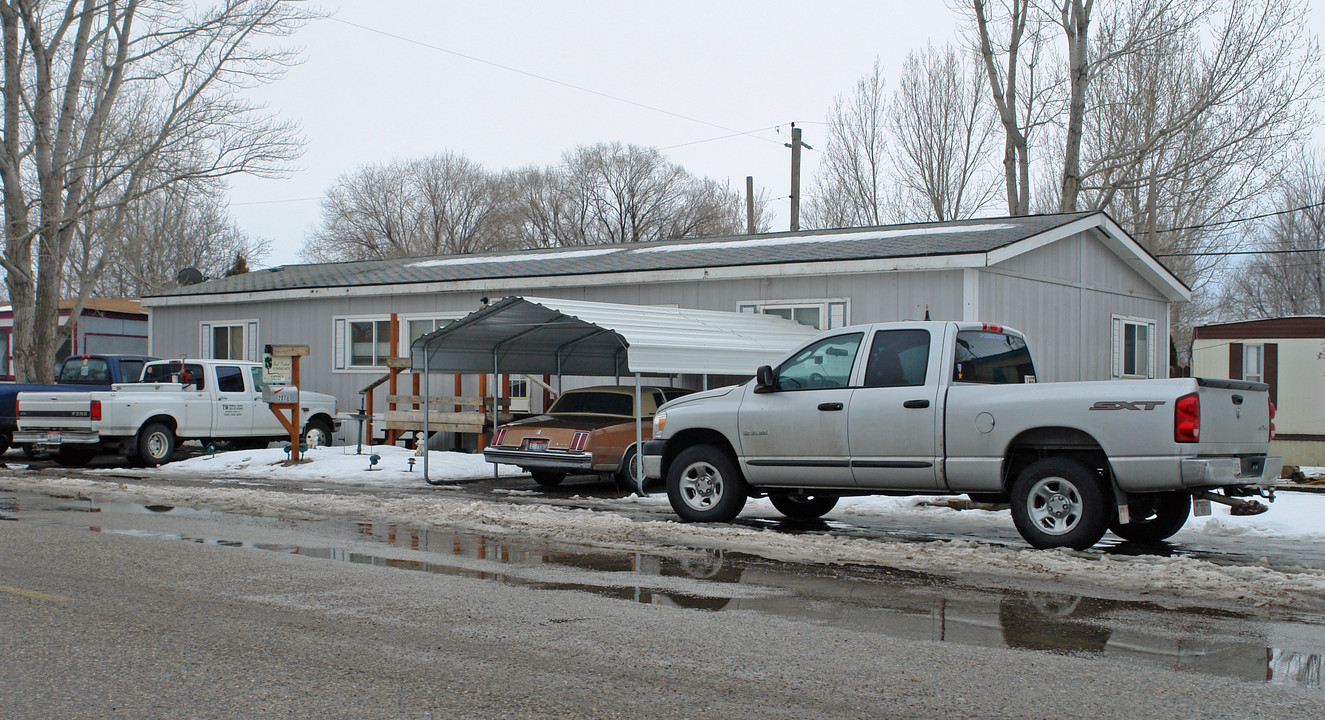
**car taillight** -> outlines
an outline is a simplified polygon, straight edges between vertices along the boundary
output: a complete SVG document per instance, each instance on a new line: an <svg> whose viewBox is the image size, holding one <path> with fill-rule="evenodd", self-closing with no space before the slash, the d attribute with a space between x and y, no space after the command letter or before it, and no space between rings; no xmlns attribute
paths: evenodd
<svg viewBox="0 0 1325 720"><path fill-rule="evenodd" d="M1200 402L1198 393L1191 393L1177 399L1175 404L1174 423L1174 441L1180 443L1195 443L1199 441L1200 427Z"/></svg>
<svg viewBox="0 0 1325 720"><path fill-rule="evenodd" d="M92 421L100 421L102 417L102 411L101 402L98 400L92 400L90 406L90 411L89 416Z"/></svg>
<svg viewBox="0 0 1325 720"><path fill-rule="evenodd" d="M1269 401L1269 429L1268 438L1270 441L1274 440L1276 434L1274 421L1276 413L1276 407L1274 401Z"/></svg>
<svg viewBox="0 0 1325 720"><path fill-rule="evenodd" d="M579 452L583 451L588 439L588 432L577 432L574 434L569 450L575 452Z"/></svg>
<svg viewBox="0 0 1325 720"><path fill-rule="evenodd" d="M492 441L492 445L502 445L503 443L506 432L506 428L499 428L496 433Z"/></svg>

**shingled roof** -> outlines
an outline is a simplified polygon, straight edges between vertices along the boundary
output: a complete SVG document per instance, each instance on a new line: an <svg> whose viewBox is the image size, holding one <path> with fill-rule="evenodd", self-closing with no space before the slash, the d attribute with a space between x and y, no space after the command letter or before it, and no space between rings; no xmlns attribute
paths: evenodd
<svg viewBox="0 0 1325 720"><path fill-rule="evenodd" d="M1095 215L1115 225L1100 211L1000 218L834 230L790 232L710 238L369 261L281 266L177 288L152 297L184 299L188 296L263 293L267 292L484 280L502 280L631 272L967 255L992 252Z"/></svg>

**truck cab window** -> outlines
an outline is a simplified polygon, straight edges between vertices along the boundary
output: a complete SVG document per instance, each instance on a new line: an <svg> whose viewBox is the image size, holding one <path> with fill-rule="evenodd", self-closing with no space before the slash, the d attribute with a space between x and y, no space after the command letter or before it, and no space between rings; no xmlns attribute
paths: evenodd
<svg viewBox="0 0 1325 720"><path fill-rule="evenodd" d="M953 382L993 384L1016 384L1036 382L1036 375L1027 344L1023 338L1001 332L986 330L968 330L959 332L957 336L953 372Z"/></svg>
<svg viewBox="0 0 1325 720"><path fill-rule="evenodd" d="M925 384L931 334L925 330L885 330L875 334L868 359L864 381L864 387L904 387L921 386Z"/></svg>
<svg viewBox="0 0 1325 720"><path fill-rule="evenodd" d="M143 382L150 383L166 383L175 382L190 386L200 391L205 388L205 381L203 365L191 363L168 362L146 366L143 376Z"/></svg>
<svg viewBox="0 0 1325 720"><path fill-rule="evenodd" d="M778 367L774 387L780 390L790 390L845 387L849 385L851 372L858 349L863 337L862 333L854 333L824 339L804 349Z"/></svg>
<svg viewBox="0 0 1325 720"><path fill-rule="evenodd" d="M244 392L245 388L243 368L232 366L216 366L217 384L217 389L221 392Z"/></svg>

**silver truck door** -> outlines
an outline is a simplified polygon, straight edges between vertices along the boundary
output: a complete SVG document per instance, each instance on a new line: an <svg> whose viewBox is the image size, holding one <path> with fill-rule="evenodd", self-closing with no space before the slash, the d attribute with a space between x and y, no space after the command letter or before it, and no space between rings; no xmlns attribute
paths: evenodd
<svg viewBox="0 0 1325 720"><path fill-rule="evenodd" d="M850 380L863 333L857 332L825 338L803 349L774 370L775 383L770 391L756 392L754 383L747 385L738 416L738 427L746 477L754 484L802 487L830 486L849 487L853 484L849 463L847 436L847 407L851 397Z"/></svg>
<svg viewBox="0 0 1325 720"><path fill-rule="evenodd" d="M942 337L934 338L927 329L881 329L874 334L865 358L865 370L860 388L854 389L849 408L848 421L852 471L857 485L867 488L883 489L932 490L942 486L937 470L938 368L931 357L931 347L941 347Z"/></svg>

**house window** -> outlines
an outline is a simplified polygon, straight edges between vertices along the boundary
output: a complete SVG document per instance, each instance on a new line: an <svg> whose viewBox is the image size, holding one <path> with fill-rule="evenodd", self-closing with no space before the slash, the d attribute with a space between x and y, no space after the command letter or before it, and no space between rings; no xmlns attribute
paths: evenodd
<svg viewBox="0 0 1325 720"><path fill-rule="evenodd" d="M413 343L419 338L440 328L444 327L451 322L454 318L422 318L420 319L409 319L407 322L407 335L405 345L405 349L411 348Z"/></svg>
<svg viewBox="0 0 1325 720"><path fill-rule="evenodd" d="M529 383L527 379L524 375L511 375L509 378L509 391L508 396L510 400L510 405L509 409L513 412L530 412Z"/></svg>
<svg viewBox="0 0 1325 720"><path fill-rule="evenodd" d="M0 331L0 376L8 377L12 375L10 366L12 351L10 344L10 331Z"/></svg>
<svg viewBox="0 0 1325 720"><path fill-rule="evenodd" d="M200 329L200 357L213 359L256 361L258 357L258 320L246 320L221 323L202 323Z"/></svg>
<svg viewBox="0 0 1325 720"><path fill-rule="evenodd" d="M1112 377L1122 379L1155 378L1155 360L1156 324L1153 320L1120 316L1114 316L1112 349L1113 367Z"/></svg>
<svg viewBox="0 0 1325 720"><path fill-rule="evenodd" d="M1242 379L1257 382L1264 382L1264 346L1247 344L1243 346L1243 368Z"/></svg>
<svg viewBox="0 0 1325 720"><path fill-rule="evenodd" d="M829 329L841 327L847 324L847 302L843 300L825 300L821 301L794 301L783 303L740 303L737 310L746 313L760 313L774 315L819 329Z"/></svg>
<svg viewBox="0 0 1325 720"><path fill-rule="evenodd" d="M385 366L390 352L390 320L385 320L349 321L349 366L354 367L378 367Z"/></svg>

